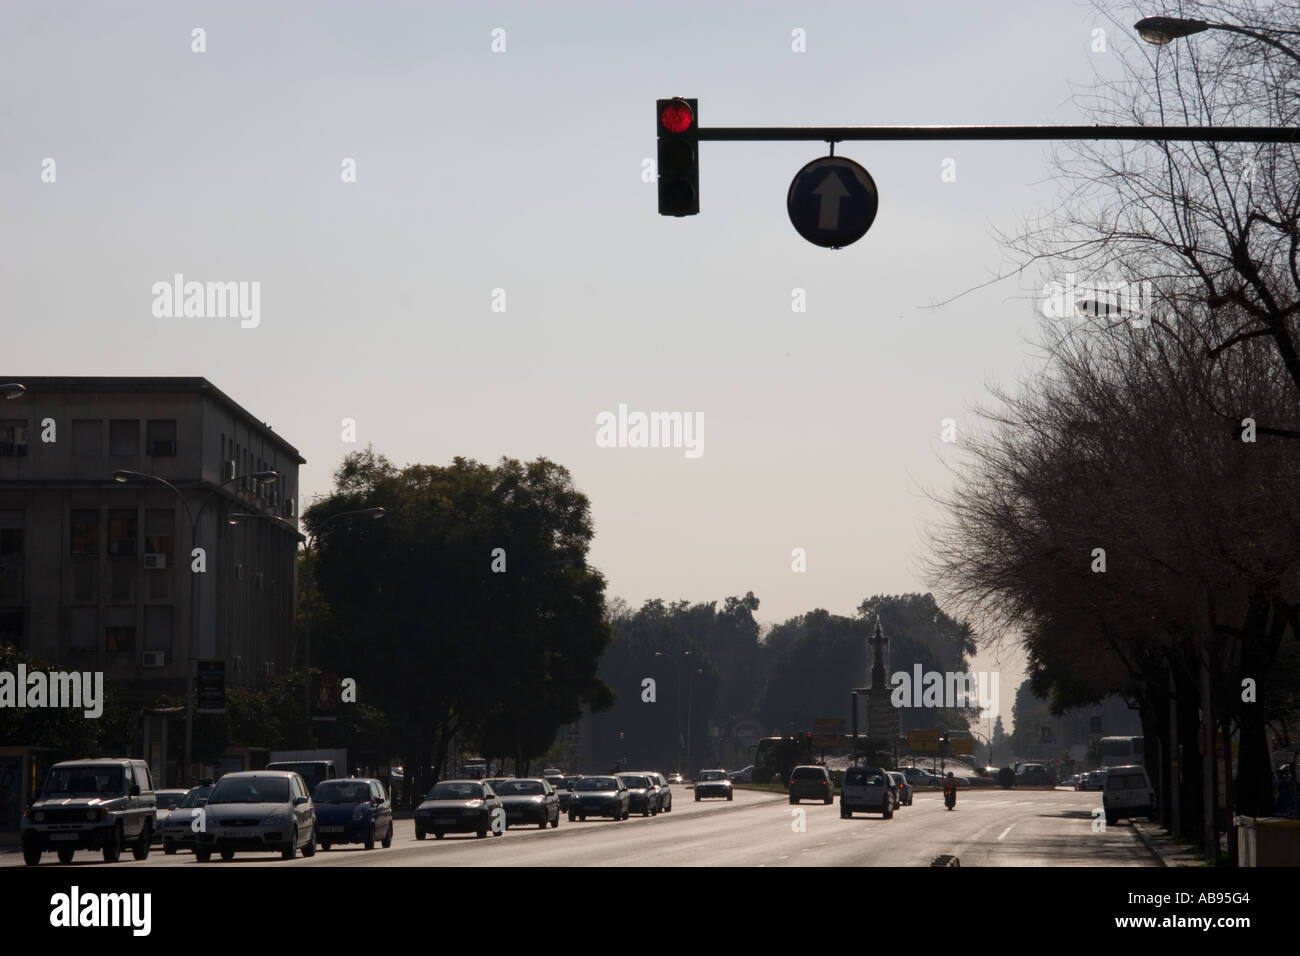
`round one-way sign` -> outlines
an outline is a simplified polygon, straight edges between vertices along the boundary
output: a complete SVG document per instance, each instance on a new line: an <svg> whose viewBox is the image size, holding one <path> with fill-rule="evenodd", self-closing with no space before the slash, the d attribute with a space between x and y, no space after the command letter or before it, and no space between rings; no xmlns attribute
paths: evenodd
<svg viewBox="0 0 1300 956"><path fill-rule="evenodd" d="M806 164L795 176L788 191L787 208L791 222L800 235L816 245L834 249L849 245L865 235L875 218L878 208L878 193L875 182L865 168L853 161L842 157L823 157Z"/></svg>

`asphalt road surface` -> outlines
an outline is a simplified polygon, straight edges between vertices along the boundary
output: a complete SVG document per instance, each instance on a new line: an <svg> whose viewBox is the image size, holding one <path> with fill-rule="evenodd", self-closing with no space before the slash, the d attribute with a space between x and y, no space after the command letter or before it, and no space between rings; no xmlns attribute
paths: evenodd
<svg viewBox="0 0 1300 956"><path fill-rule="evenodd" d="M112 867L203 866L207 868L337 866L927 866L940 854L954 854L964 866L1158 866L1126 821L1103 829L1104 820L1094 821L1092 810L1101 806L1100 792L987 790L960 791L955 811L945 811L940 793L917 793L913 806L901 807L889 821L873 815L840 820L839 806L808 802L791 807L785 795L737 789L734 801L694 801L692 790L674 786L673 812L647 818L635 816L624 822L598 819L572 823L563 815L558 829L514 828L499 836L449 835L443 840L416 841L412 820L398 820L392 847L367 852L359 845L340 846L309 859L281 860L277 854L240 853L231 861L200 864L186 851L169 857L156 847L146 861L133 861L128 850L118 864L103 864L101 854L79 850L70 866ZM0 866L24 866L20 852L0 853ZM44 855L41 866L59 866L53 853Z"/></svg>

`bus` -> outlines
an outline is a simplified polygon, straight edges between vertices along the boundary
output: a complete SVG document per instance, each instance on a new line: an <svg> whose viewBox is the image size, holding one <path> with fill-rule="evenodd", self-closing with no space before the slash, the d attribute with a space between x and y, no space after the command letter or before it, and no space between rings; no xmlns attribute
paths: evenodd
<svg viewBox="0 0 1300 956"><path fill-rule="evenodd" d="M1098 748L1100 761L1099 770L1114 766L1141 765L1145 764L1144 751L1144 736L1116 736L1100 738Z"/></svg>

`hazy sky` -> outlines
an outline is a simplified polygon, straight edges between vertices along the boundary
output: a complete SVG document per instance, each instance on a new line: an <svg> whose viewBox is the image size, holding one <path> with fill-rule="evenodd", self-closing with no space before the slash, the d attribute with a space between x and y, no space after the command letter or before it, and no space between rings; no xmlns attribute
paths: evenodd
<svg viewBox="0 0 1300 956"><path fill-rule="evenodd" d="M0 253L6 369L33 375L204 375L303 452L302 502L326 491L341 456L370 442L396 463L547 456L567 466L593 504L596 533L591 559L633 606L648 598L710 600L754 590L765 623L820 606L847 615L869 594L931 590L917 566L925 525L938 516L922 491L946 488L970 409L990 380L1011 381L1032 365L1039 276L1007 279L940 309L930 309L1007 267L994 235L1053 199L1047 143L840 144L836 152L864 163L880 188L879 216L864 240L836 252L809 245L791 228L784 202L792 174L827 150L823 143L703 143L700 216L661 218L641 163L655 154L654 99L674 95L699 97L702 125L1076 123L1070 90L1109 68L1092 31L1104 27L1108 47L1141 42L1078 2L511 4L5 3L0 9ZM188 280L261 282L260 324L245 329L238 318L155 318L151 287L178 272ZM627 408L703 415L703 450L597 447L596 416ZM1002 699L1007 718L1020 669L1003 656ZM944 417L957 419L958 443L939 440ZM341 441L342 419L356 419L357 445ZM792 548L806 549L807 573L792 572ZM206 53L192 52L194 28L205 30ZM41 182L44 159L55 160L56 182ZM341 181L346 159L356 162L356 183ZM945 159L955 160L956 182L941 180ZM792 311L794 289L804 289L806 312Z"/></svg>

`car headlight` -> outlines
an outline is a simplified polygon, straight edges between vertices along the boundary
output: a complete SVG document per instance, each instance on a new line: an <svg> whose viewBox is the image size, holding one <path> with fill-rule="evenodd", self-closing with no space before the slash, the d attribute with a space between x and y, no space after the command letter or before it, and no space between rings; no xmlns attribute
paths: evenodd
<svg viewBox="0 0 1300 956"><path fill-rule="evenodd" d="M44 811L35 811L32 815L33 820L39 823L45 821L45 815Z"/></svg>
<svg viewBox="0 0 1300 956"><path fill-rule="evenodd" d="M91 809L86 811L85 816L86 820L91 821L97 821L103 812L97 809Z"/></svg>

